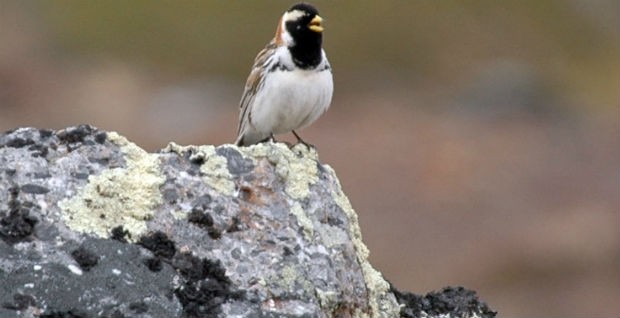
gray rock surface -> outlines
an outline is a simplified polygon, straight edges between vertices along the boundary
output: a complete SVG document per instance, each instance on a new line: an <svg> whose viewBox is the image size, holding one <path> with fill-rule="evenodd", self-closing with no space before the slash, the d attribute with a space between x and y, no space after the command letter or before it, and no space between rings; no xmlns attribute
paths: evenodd
<svg viewBox="0 0 620 318"><path fill-rule="evenodd" d="M317 153L301 145L291 148L278 142L240 148L231 145L183 147L173 144L157 153L148 153L116 133L100 131L90 126L79 126L57 131L22 128L0 135L0 317L400 317L494 317L493 313L469 291L462 289L445 290L433 297L399 293L367 261L368 251L362 241L356 215L330 167L319 162Z"/></svg>

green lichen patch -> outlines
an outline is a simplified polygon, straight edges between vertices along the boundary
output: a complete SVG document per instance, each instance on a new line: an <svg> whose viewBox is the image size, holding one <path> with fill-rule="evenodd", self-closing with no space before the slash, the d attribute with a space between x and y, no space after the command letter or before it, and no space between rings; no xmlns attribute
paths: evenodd
<svg viewBox="0 0 620 318"><path fill-rule="evenodd" d="M154 209L163 202L159 188L165 180L159 169L158 155L150 154L116 133L111 131L108 135L109 140L120 147L125 156L126 167L109 169L104 171L98 175L90 176L86 185L73 197L59 202L59 206L63 213L63 219L68 227L76 231L93 234L105 238L109 237L112 229L120 225L128 231L133 239L137 238L146 231L146 220L152 218Z"/></svg>
<svg viewBox="0 0 620 318"><path fill-rule="evenodd" d="M349 237L347 233L342 229L336 226L332 226L328 224L324 224L316 229L319 235L322 244L323 244L328 248L333 248L345 244L349 241Z"/></svg>
<svg viewBox="0 0 620 318"><path fill-rule="evenodd" d="M273 276L268 279L277 286L283 291L290 293L294 293L299 292L298 288L304 291L302 292L309 293L314 290L313 285L304 274L303 270L300 269L295 266L291 265L286 265L280 270L279 274Z"/></svg>
<svg viewBox="0 0 620 318"><path fill-rule="evenodd" d="M254 158L264 157L275 166L275 170L277 174L285 183L285 192L292 198L296 200L306 198L310 193L310 186L314 184L318 181L318 170L317 166L318 160L318 155L315 149L309 149L304 145L300 144L290 149L285 143L263 143L245 147L240 147L239 151L245 155Z"/></svg>
<svg viewBox="0 0 620 318"><path fill-rule="evenodd" d="M310 241L313 238L314 230L313 224L310 218L306 214L299 202L294 202L291 207L290 212L296 217L298 225L301 227L305 238Z"/></svg>
<svg viewBox="0 0 620 318"><path fill-rule="evenodd" d="M226 157L217 154L214 146L210 145L192 146L181 146L175 143L171 143L163 150L180 154L191 152L192 156L189 158L194 162L201 162L200 169L202 180L217 192L226 195L233 195L235 192L235 184L233 181L233 177L229 171L227 165L227 161Z"/></svg>
<svg viewBox="0 0 620 318"><path fill-rule="evenodd" d="M204 163L201 165L200 170L203 175L202 179L217 191L226 195L233 195L235 191L235 185L232 180L232 176L228 170L226 158L217 154L215 151L215 146L199 146L198 149L199 150L198 154L202 154L204 157Z"/></svg>

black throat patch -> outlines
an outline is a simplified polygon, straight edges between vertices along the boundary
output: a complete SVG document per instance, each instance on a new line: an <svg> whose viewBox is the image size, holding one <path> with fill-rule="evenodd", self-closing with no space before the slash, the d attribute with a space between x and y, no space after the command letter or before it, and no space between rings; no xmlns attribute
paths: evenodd
<svg viewBox="0 0 620 318"><path fill-rule="evenodd" d="M303 69L311 69L316 67L321 63L322 57L322 33L315 32L309 29L308 25L311 19L310 17L305 17L297 21L291 21L286 23L286 29L292 37L294 41L294 45L288 47L293 59L294 64Z"/></svg>

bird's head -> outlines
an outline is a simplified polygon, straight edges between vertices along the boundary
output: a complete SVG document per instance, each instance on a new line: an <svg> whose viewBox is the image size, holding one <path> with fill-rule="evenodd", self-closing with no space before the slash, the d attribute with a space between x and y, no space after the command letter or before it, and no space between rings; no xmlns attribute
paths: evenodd
<svg viewBox="0 0 620 318"><path fill-rule="evenodd" d="M320 16L316 8L309 4L305 3L300 3L293 6L283 14L278 27L277 41L290 47L297 45L316 45L321 46L323 27L323 20Z"/></svg>

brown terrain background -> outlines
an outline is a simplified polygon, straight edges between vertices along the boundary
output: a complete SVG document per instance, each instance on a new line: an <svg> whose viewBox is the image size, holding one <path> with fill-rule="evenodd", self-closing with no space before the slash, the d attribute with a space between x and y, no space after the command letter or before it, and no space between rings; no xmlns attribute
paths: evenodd
<svg viewBox="0 0 620 318"><path fill-rule="evenodd" d="M324 44L335 73L335 94L331 109L315 124L301 132L303 138L317 146L322 162L333 166L358 213L373 264L399 288L422 294L451 284L474 289L501 317L618 317L620 313L620 101L620 2L614 0L510 1L314 1L326 21ZM281 13L293 3L286 1L4 1L0 1L0 131L22 126L57 129L82 123L120 132L152 152L172 141L182 144L220 144L233 142L237 126L238 102L253 58L272 36Z"/></svg>

